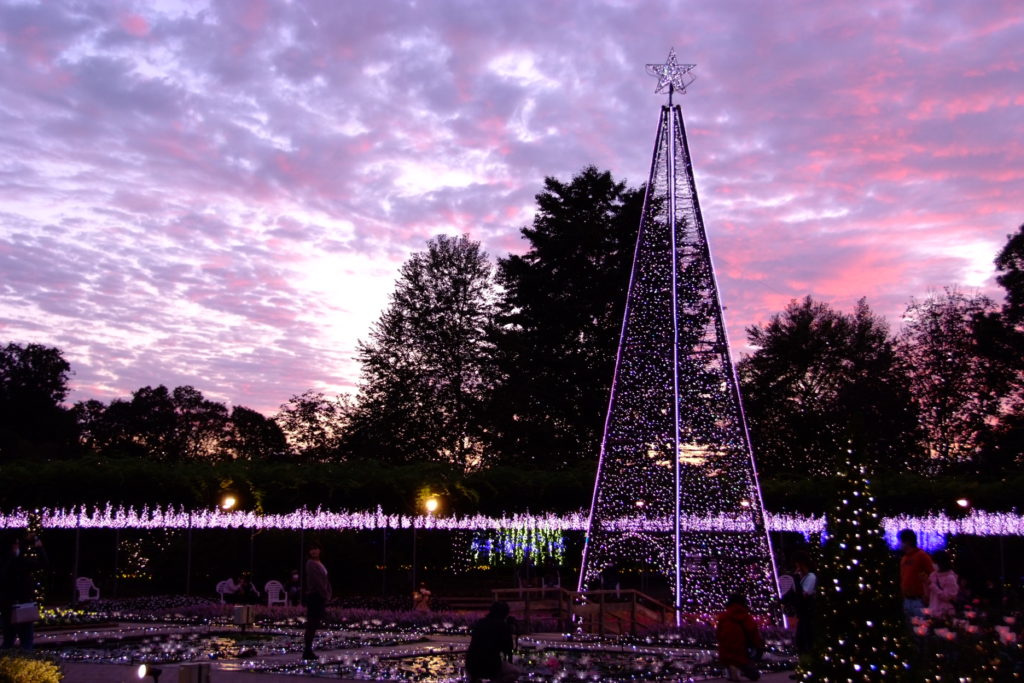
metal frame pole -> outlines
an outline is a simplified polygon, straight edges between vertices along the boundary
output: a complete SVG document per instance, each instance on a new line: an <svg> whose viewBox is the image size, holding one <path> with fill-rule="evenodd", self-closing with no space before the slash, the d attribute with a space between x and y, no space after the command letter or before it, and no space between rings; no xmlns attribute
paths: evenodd
<svg viewBox="0 0 1024 683"><path fill-rule="evenodd" d="M192 556L192 529L193 525L191 509L188 514L187 541L186 583L185 584L185 595L190 597L191 593Z"/></svg>

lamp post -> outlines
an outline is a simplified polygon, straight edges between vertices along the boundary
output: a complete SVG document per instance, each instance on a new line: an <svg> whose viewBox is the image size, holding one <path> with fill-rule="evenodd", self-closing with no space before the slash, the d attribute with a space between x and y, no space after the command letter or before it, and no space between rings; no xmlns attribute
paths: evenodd
<svg viewBox="0 0 1024 683"><path fill-rule="evenodd" d="M414 517L412 528L412 591L414 592L418 589L417 574L418 570L417 551L417 529L416 520ZM439 505L438 498L431 496L424 501L424 505L428 518L438 509Z"/></svg>
<svg viewBox="0 0 1024 683"><path fill-rule="evenodd" d="M227 492L221 497L220 508L225 512L229 512L235 508L238 503L237 497L232 492ZM253 568L253 555L254 551L253 547L254 537L254 530L250 530L249 539L249 571L252 572Z"/></svg>
<svg viewBox="0 0 1024 683"><path fill-rule="evenodd" d="M192 541L193 519L193 511L190 509L188 513L187 536L186 584L185 591L186 596L191 595L192 561ZM228 511L234 507L237 503L237 499L232 493L227 493L222 496L219 506L223 511Z"/></svg>
<svg viewBox="0 0 1024 683"><path fill-rule="evenodd" d="M192 558L192 528L193 524L192 517L193 514L191 508L188 513L187 540L186 580L185 595L189 597L191 590Z"/></svg>

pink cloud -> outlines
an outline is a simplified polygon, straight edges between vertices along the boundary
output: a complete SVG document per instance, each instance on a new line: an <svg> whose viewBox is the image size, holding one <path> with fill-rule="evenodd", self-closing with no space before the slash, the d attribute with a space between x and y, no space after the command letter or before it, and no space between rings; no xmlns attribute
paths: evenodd
<svg viewBox="0 0 1024 683"><path fill-rule="evenodd" d="M119 22L122 28L129 34L136 37L144 37L149 34L150 29L149 24L143 16L135 13L128 13L122 15Z"/></svg>
<svg viewBox="0 0 1024 683"><path fill-rule="evenodd" d="M216 397L269 411L306 388L345 389L359 377L351 352L386 301L397 267L436 230L468 231L495 257L525 248L519 236L546 174L565 178L591 162L635 183L646 181L659 105L642 67L676 46L681 58L698 62L698 80L681 101L734 345L743 348L743 328L809 293L847 307L862 294L894 321L907 300L932 286L973 282L996 294L983 259L1024 219L1024 122L1018 76L1024 60L1024 24L1014 0L979 3L873 2L844 5L801 2L701 3L687 7L685 27L670 3L607 4L465 3L458 5L379 3L286 4L217 2L172 13L148 4L143 13L96 5L10 4L0 8L0 270L0 338L60 344L76 368L75 398L121 396L143 384L189 383Z"/></svg>

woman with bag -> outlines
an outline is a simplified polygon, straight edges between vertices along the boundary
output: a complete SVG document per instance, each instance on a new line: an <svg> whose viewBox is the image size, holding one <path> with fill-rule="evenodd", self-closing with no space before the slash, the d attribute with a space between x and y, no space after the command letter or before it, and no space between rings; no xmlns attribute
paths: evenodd
<svg viewBox="0 0 1024 683"><path fill-rule="evenodd" d="M2 649L12 649L17 639L22 649L29 651L33 650L34 632L34 622L39 618L39 607L35 602L35 597L33 572L46 567L46 555L39 537L30 537L23 543L21 538L16 535L10 538L7 553L0 565L0 617L3 629ZM23 544L26 550L31 549L31 557L23 551Z"/></svg>

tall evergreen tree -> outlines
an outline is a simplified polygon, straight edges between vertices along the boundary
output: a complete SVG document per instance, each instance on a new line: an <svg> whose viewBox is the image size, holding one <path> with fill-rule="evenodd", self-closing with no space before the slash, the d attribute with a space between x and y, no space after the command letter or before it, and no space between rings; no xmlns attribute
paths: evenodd
<svg viewBox="0 0 1024 683"><path fill-rule="evenodd" d="M499 304L497 347L498 383L491 406L492 441L506 460L520 463L537 462L556 467L582 460L596 460L614 367L631 267L643 204L643 189L632 189L594 167L585 168L567 183L548 176L537 198L537 210L532 226L520 231L529 244L528 252L499 260L497 280L504 292Z"/></svg>
<svg viewBox="0 0 1024 683"><path fill-rule="evenodd" d="M792 473L799 476L831 474L842 461L837 461L833 445L837 439L850 441L864 460L875 468L899 469L905 467L916 451L916 414L908 390L909 381L898 361L885 319L874 314L863 299L849 315L808 297L791 303L784 312L774 315L767 324L751 326L747 331L750 345L757 349L739 363L746 407L759 464L764 471Z"/></svg>
<svg viewBox="0 0 1024 683"><path fill-rule="evenodd" d="M494 295L492 268L480 244L465 236L458 238L441 235L429 240L426 250L414 254L403 266L388 307L372 329L369 340L359 344L358 357L362 365L361 387L346 435L346 445L355 453L395 461L434 461L454 463L469 469L482 464L482 413L488 390L492 352L490 329L493 324Z"/></svg>

